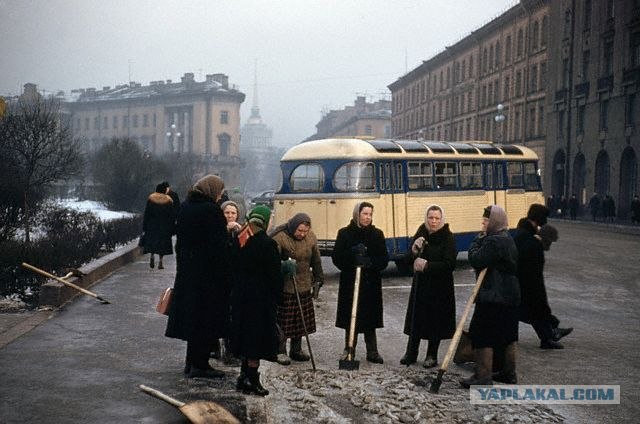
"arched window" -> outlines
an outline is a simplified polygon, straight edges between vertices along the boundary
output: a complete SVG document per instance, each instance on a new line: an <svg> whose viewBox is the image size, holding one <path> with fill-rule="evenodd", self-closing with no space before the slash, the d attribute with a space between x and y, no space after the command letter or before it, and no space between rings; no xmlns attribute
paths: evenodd
<svg viewBox="0 0 640 424"><path fill-rule="evenodd" d="M575 194L581 203L586 203L586 163L584 155L580 153L575 156L573 167L573 180L572 193L570 194Z"/></svg>
<svg viewBox="0 0 640 424"><path fill-rule="evenodd" d="M622 153L620 165L620 186L618 202L618 216L622 218L627 217L630 209L631 200L637 191L637 158L633 148L628 145Z"/></svg>
<svg viewBox="0 0 640 424"><path fill-rule="evenodd" d="M595 179L594 184L595 190L599 195L603 197L609 193L610 183L610 162L608 153L604 150L601 150L596 160L595 167Z"/></svg>

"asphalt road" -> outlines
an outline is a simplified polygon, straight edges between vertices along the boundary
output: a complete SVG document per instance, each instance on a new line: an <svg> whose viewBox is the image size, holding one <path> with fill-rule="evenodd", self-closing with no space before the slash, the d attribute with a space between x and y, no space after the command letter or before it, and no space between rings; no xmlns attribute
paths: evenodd
<svg viewBox="0 0 640 424"><path fill-rule="evenodd" d="M181 376L185 347L183 342L162 337L167 319L153 310L161 289L172 285L175 265L171 256L164 271L150 271L145 259L122 268L91 289L113 302L105 306L85 296L57 312L53 318L0 350L0 422L111 423L172 423L185 422L181 414L173 407L140 393L136 385L144 384L157 388L183 401L202 399L217 400L241 418L262 422L269 416L273 422L289 422L281 410L271 406L270 398L245 397L234 392L237 369L227 368L228 377L220 381L188 380ZM638 335L639 327L640 236L616 232L608 228L584 223L556 222L561 238L547 255L546 280L552 310L561 320L561 326L574 326L574 333L562 340L565 350L547 351L539 349L536 335L529 326L521 325L518 364L518 373L521 384L619 384L621 388L621 405L552 406L553 411L564 416L567 422L637 422L640 415ZM379 349L386 362L381 366L364 361L364 344L361 339L358 354L363 374L380 366L400 374L404 368L398 363L407 342L402 329L411 279L399 275L391 264L384 274L385 328L378 332ZM318 369L335 369L343 345L343 332L333 327L338 274L328 258L324 258L326 283L317 306L318 333L311 336ZM458 310L460 315L475 278L462 254L455 275ZM310 369L309 362L285 368L265 363L263 374L265 386L272 388L279 373ZM453 366L449 374L469 374L469 368ZM446 379L442 391L454 390L455 381ZM447 342L440 347L440 359L446 353ZM415 370L424 371L418 363ZM363 422L355 416L352 422ZM421 345L421 360L425 352Z"/></svg>

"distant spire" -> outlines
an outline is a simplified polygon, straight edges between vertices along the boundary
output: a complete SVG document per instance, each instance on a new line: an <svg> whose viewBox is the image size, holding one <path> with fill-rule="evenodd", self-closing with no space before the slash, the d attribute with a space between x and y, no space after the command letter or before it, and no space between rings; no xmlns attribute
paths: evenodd
<svg viewBox="0 0 640 424"><path fill-rule="evenodd" d="M260 114L258 103L258 93L257 70L257 58L254 61L254 79L253 96L253 100L251 112L251 118L259 120L261 119Z"/></svg>

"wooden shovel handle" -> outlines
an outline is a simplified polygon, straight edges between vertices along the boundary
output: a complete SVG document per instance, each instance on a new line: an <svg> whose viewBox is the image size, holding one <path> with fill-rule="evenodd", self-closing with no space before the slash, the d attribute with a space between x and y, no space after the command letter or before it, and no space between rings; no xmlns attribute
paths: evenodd
<svg viewBox="0 0 640 424"><path fill-rule="evenodd" d="M37 273L60 282L81 292L88 295L93 297L105 303L111 303L94 293L88 290L74 284L65 280L64 279L49 273L36 267L24 262L21 265L26 268Z"/></svg>
<svg viewBox="0 0 640 424"><path fill-rule="evenodd" d="M449 363L454 355L460 340L461 335L468 316L473 305L478 292L486 275L487 268L482 269L477 278L476 283L468 300L453 337L444 360L439 370L443 372L447 370Z"/></svg>
<svg viewBox="0 0 640 424"><path fill-rule="evenodd" d="M142 391L152 396L162 400L170 404L179 408L180 408L186 404L180 401L165 394L160 391L144 385L140 383L139 387Z"/></svg>

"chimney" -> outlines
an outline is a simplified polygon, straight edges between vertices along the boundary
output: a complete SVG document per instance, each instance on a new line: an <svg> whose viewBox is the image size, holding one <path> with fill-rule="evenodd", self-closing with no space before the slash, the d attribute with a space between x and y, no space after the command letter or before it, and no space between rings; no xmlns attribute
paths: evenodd
<svg viewBox="0 0 640 424"><path fill-rule="evenodd" d="M223 88L228 88L228 76L224 74L220 73L218 73L212 75L213 81L215 81L221 84Z"/></svg>

